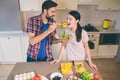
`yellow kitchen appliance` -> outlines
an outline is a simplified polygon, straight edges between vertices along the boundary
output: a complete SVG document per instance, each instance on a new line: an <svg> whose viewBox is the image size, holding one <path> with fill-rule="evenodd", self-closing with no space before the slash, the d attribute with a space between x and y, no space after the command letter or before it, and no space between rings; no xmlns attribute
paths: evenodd
<svg viewBox="0 0 120 80"><path fill-rule="evenodd" d="M112 20L106 19L104 19L103 24L102 28L103 27L105 29L107 29L111 27L112 25Z"/></svg>

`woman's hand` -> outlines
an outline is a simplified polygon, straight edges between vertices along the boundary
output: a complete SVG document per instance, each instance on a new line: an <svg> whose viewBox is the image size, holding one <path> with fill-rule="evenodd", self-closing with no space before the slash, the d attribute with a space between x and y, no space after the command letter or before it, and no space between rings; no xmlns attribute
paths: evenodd
<svg viewBox="0 0 120 80"><path fill-rule="evenodd" d="M53 60L55 61L51 61L50 64L55 64L60 63L60 60Z"/></svg>
<svg viewBox="0 0 120 80"><path fill-rule="evenodd" d="M96 69L94 70L98 70L96 65L91 62L89 62L89 65L90 67Z"/></svg>

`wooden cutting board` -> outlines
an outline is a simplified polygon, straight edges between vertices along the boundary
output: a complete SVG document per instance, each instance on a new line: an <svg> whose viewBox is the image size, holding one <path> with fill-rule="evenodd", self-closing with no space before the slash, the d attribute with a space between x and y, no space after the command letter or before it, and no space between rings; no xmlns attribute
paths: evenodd
<svg viewBox="0 0 120 80"><path fill-rule="evenodd" d="M73 74L72 65L72 63L70 62L63 62L65 63L61 63L60 66L60 67L62 74Z"/></svg>
<svg viewBox="0 0 120 80"><path fill-rule="evenodd" d="M75 66L75 69L76 73L81 73L85 71L86 71L86 69L83 63L81 62L74 62Z"/></svg>

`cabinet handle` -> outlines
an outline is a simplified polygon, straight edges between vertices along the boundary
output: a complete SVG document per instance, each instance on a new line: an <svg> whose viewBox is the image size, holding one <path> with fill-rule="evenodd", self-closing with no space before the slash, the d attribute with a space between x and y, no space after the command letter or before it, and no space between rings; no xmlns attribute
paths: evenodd
<svg viewBox="0 0 120 80"><path fill-rule="evenodd" d="M65 9L68 10L68 8Z"/></svg>
<svg viewBox="0 0 120 80"><path fill-rule="evenodd" d="M110 45L107 46L110 47Z"/></svg>
<svg viewBox="0 0 120 80"><path fill-rule="evenodd" d="M89 40L92 41L96 41L96 39L92 39L94 40Z"/></svg>
<svg viewBox="0 0 120 80"><path fill-rule="evenodd" d="M108 10L111 10L111 8L108 8Z"/></svg>

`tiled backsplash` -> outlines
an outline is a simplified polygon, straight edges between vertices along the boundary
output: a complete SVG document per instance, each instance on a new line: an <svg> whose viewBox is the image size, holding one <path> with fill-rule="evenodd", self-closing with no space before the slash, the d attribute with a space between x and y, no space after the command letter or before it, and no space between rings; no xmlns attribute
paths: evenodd
<svg viewBox="0 0 120 80"><path fill-rule="evenodd" d="M117 15L120 13L120 11L113 11L99 10L96 9L97 6L93 6L89 5L91 6L82 5L78 7L78 11L80 12L81 16L81 21L80 22L81 26L83 26L87 24L91 24L96 27L102 26L102 23L104 19L109 19L113 21L113 25L116 26L116 24L118 24L117 27L119 25L120 27L119 22L120 24L120 17L119 19ZM41 13L39 12L32 12L34 11L30 12L31 11L27 12L21 12L22 18L23 30L26 30L23 28L25 28L27 23L27 19L31 16L37 15ZM70 10L57 10L56 20L58 23L62 23L61 22L66 20L67 16L67 15Z"/></svg>
<svg viewBox="0 0 120 80"><path fill-rule="evenodd" d="M22 29L24 32L27 25L27 21L29 17L34 16L40 14L40 12L36 11L24 11L26 12L21 12L21 19L22 25Z"/></svg>
<svg viewBox="0 0 120 80"><path fill-rule="evenodd" d="M97 10L96 7L98 6L90 6L92 5L88 6L84 5L86 6L79 6L78 11L80 12L81 16L81 21L80 22L81 26L83 26L87 24L91 24L97 27L100 26L102 26L102 23L104 19L109 19L113 21L114 24L116 21L115 17L116 15L115 14L119 11L109 11ZM57 17L56 18L58 22L66 20L66 16L69 11L62 10L60 11L61 10L57 11Z"/></svg>

